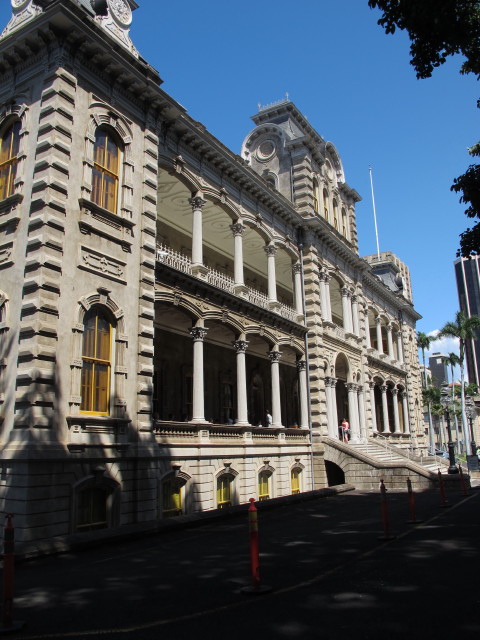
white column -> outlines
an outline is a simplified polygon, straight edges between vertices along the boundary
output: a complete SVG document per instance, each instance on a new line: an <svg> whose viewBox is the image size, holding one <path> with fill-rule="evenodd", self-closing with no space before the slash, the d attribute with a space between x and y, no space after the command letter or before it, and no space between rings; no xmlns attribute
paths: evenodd
<svg viewBox="0 0 480 640"><path fill-rule="evenodd" d="M337 408L336 395L336 385L338 380L334 378L330 378L331 387L332 409L332 419L334 427L335 432L335 436L338 440L339 434L338 430L339 424Z"/></svg>
<svg viewBox="0 0 480 640"><path fill-rule="evenodd" d="M352 332L351 322L350 301L348 288L344 287L341 290L342 304L343 318L344 328L346 332Z"/></svg>
<svg viewBox="0 0 480 640"><path fill-rule="evenodd" d="M368 437L367 432L366 425L365 412L364 389L364 385L359 385L358 390L358 409L359 419L360 435L360 439L362 442L366 442Z"/></svg>
<svg viewBox="0 0 480 640"><path fill-rule="evenodd" d="M240 426L245 426L249 425L248 418L247 392L246 373L246 349L248 345L247 341L240 339L233 343L236 351L237 379L237 415L236 424Z"/></svg>
<svg viewBox="0 0 480 640"><path fill-rule="evenodd" d="M204 415L204 380L203 357L203 342L208 330L207 328L201 327L194 327L189 330L194 342L193 343L193 389L192 412L192 418L191 422L206 422Z"/></svg>
<svg viewBox="0 0 480 640"><path fill-rule="evenodd" d="M377 433L378 429L375 402L375 393L374 391L376 384L372 381L369 382L370 396L370 404L372 424L372 431Z"/></svg>
<svg viewBox="0 0 480 640"><path fill-rule="evenodd" d="M328 436L334 438L338 438L338 431L333 430L333 420L332 395L331 378L326 376L325 381L326 409L327 409L327 424Z"/></svg>
<svg viewBox="0 0 480 640"><path fill-rule="evenodd" d="M368 308L365 308L364 313L364 323L366 338L366 344L367 348L371 348L370 330L368 312Z"/></svg>
<svg viewBox="0 0 480 640"><path fill-rule="evenodd" d="M188 200L192 207L193 214L192 233L192 266L198 266L203 265L203 229L202 211L206 202L203 198L197 195Z"/></svg>
<svg viewBox="0 0 480 640"><path fill-rule="evenodd" d="M280 392L279 362L281 357L281 352L277 351L269 351L269 357L271 361L271 374L272 396L272 427L282 427Z"/></svg>
<svg viewBox="0 0 480 640"><path fill-rule="evenodd" d="M390 324L386 326L387 332L387 338L388 350L388 354L391 359L394 359L394 352L393 345L392 332L393 330L391 325Z"/></svg>
<svg viewBox="0 0 480 640"><path fill-rule="evenodd" d="M274 244L270 244L266 246L265 245L264 249L267 255L267 262L268 284L268 299L270 303L276 303L277 301L276 281L275 260L275 256L277 249Z"/></svg>
<svg viewBox="0 0 480 640"><path fill-rule="evenodd" d="M401 395L403 408L404 428L404 432L406 433L410 433L409 414L408 409L408 405L407 392L402 390Z"/></svg>
<svg viewBox="0 0 480 640"><path fill-rule="evenodd" d="M360 336L359 322L358 307L358 297L354 294L351 299L352 307L353 332L356 336Z"/></svg>
<svg viewBox="0 0 480 640"><path fill-rule="evenodd" d="M304 312L303 305L302 282L302 266L300 262L296 262L292 267L293 273L294 290L295 298L295 309L298 316L303 316Z"/></svg>
<svg viewBox="0 0 480 640"><path fill-rule="evenodd" d="M378 315L375 319L376 324L377 342L377 349L379 353L383 353L383 344L381 326L381 319Z"/></svg>
<svg viewBox="0 0 480 640"><path fill-rule="evenodd" d="M404 362L403 350L402 339L402 334L401 329L400 329L397 334L397 343L398 361L400 362Z"/></svg>
<svg viewBox="0 0 480 640"><path fill-rule="evenodd" d="M381 385L382 401L383 422L384 424L384 433L391 433L389 422L388 409L387 397L387 393L388 387L385 385Z"/></svg>
<svg viewBox="0 0 480 640"><path fill-rule="evenodd" d="M327 282L328 276L326 272L322 272L319 274L319 278L320 294L321 304L322 318L327 321L331 321L331 312L329 315L329 302L327 292Z"/></svg>
<svg viewBox="0 0 480 640"><path fill-rule="evenodd" d="M243 240L242 236L245 229L244 225L237 221L236 223L232 224L230 228L232 231L234 238L234 280L235 286L244 286L244 276L243 253Z"/></svg>
<svg viewBox="0 0 480 640"><path fill-rule="evenodd" d="M398 406L398 397L397 399L398 389L394 387L390 389L392 396L393 403L394 421L394 432L396 433L400 433L400 424Z"/></svg>
<svg viewBox="0 0 480 640"><path fill-rule="evenodd" d="M300 407L300 422L299 426L302 428L309 428L308 409L307 379L307 368L305 360L299 360L297 363L298 377L299 381Z"/></svg>
<svg viewBox="0 0 480 640"><path fill-rule="evenodd" d="M326 281L326 289L327 311L327 317L328 321L332 322L331 298L330 293L330 285L331 275L327 273L325 283Z"/></svg>
<svg viewBox="0 0 480 640"><path fill-rule="evenodd" d="M347 383L346 385L348 393L348 398L349 414L350 422L351 438L353 442L359 442L360 439L359 434L358 411L357 396L357 385L353 383Z"/></svg>

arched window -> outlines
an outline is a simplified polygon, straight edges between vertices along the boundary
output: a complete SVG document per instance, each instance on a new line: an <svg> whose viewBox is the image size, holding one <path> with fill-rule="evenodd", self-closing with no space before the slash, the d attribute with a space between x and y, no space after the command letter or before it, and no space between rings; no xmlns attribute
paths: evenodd
<svg viewBox="0 0 480 640"><path fill-rule="evenodd" d="M297 467L294 467L291 471L291 486L292 494L299 494L301 490L301 469Z"/></svg>
<svg viewBox="0 0 480 640"><path fill-rule="evenodd" d="M163 506L162 515L166 518L182 515L182 486L175 477L170 477L162 483L163 495Z"/></svg>
<svg viewBox="0 0 480 640"><path fill-rule="evenodd" d="M79 492L77 504L77 531L90 531L105 528L107 527L107 492L105 488L99 487L88 487Z"/></svg>
<svg viewBox="0 0 480 640"><path fill-rule="evenodd" d="M0 199L4 199L13 194L17 167L21 124L20 121L16 121L5 130L1 138L0 145Z"/></svg>
<svg viewBox="0 0 480 640"><path fill-rule="evenodd" d="M270 473L266 471L259 472L258 488L259 500L260 501L268 500L270 497Z"/></svg>
<svg viewBox="0 0 480 640"><path fill-rule="evenodd" d="M347 217L347 214L345 208L342 208L342 233L345 238L348 238Z"/></svg>
<svg viewBox="0 0 480 640"><path fill-rule="evenodd" d="M217 508L222 509L232 505L232 486L233 478L229 473L224 473L217 478Z"/></svg>
<svg viewBox="0 0 480 640"><path fill-rule="evenodd" d="M80 409L83 412L105 415L109 414L110 394L111 353L112 333L112 326L107 317L99 307L94 307L85 314L84 323L82 358L81 395L82 399Z"/></svg>
<svg viewBox="0 0 480 640"><path fill-rule="evenodd" d="M333 223L334 227L337 231L339 230L338 215L338 205L336 199L334 199L333 202Z"/></svg>
<svg viewBox="0 0 480 640"><path fill-rule="evenodd" d="M324 189L323 192L323 205L324 217L327 222L329 222L329 198L328 193L326 189Z"/></svg>
<svg viewBox="0 0 480 640"><path fill-rule="evenodd" d="M313 204L314 212L317 213L319 212L319 185L317 180L313 178Z"/></svg>
<svg viewBox="0 0 480 640"><path fill-rule="evenodd" d="M94 149L94 164L92 178L92 201L103 208L115 213L117 212L118 189L121 151L113 135L106 129L101 128L96 130Z"/></svg>

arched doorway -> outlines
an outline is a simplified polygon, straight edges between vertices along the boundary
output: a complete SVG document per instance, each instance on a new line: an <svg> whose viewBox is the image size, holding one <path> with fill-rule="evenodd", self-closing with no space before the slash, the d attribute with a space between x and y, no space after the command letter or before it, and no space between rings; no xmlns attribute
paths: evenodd
<svg viewBox="0 0 480 640"><path fill-rule="evenodd" d="M338 434L340 439L342 439L342 435L340 429L340 424L344 418L350 423L350 420L348 402L348 396L346 384L349 376L349 364L345 354L338 354L335 364L335 377L337 381L335 388L336 403L338 422Z"/></svg>

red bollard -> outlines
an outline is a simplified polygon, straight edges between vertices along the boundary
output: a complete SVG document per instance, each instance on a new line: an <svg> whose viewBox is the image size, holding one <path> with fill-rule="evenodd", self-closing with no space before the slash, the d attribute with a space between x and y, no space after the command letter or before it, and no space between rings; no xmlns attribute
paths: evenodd
<svg viewBox="0 0 480 640"><path fill-rule="evenodd" d="M271 587L260 585L259 549L258 538L258 512L255 506L255 499L250 497L250 506L248 510L249 529L250 549L250 553L251 575L252 583L251 587L245 587L241 589L241 593L252 594L258 594L267 592L271 590Z"/></svg>
<svg viewBox="0 0 480 640"><path fill-rule="evenodd" d="M449 506L448 501L446 497L445 489L442 475L439 468L438 470L438 480L440 493L441 501L440 507L447 507Z"/></svg>
<svg viewBox="0 0 480 640"><path fill-rule="evenodd" d="M466 483L461 465L460 464L458 465L460 476L460 480L462 488L464 495L469 495L468 489Z"/></svg>
<svg viewBox="0 0 480 640"><path fill-rule="evenodd" d="M388 509L386 494L386 489L382 478L380 483L381 499L381 506L382 518L384 530L384 536L380 536L378 540L391 540L395 538L395 536L390 535Z"/></svg>

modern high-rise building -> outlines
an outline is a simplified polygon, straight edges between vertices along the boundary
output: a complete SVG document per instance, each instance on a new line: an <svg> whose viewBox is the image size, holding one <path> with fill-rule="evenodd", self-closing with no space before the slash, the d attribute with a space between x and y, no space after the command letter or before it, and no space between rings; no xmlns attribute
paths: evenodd
<svg viewBox="0 0 480 640"><path fill-rule="evenodd" d="M462 258L455 261L455 271L459 301L460 310L469 316L473 315L480 316L480 276L478 256L472 256L470 259ZM480 385L480 373L479 369L480 361L480 331L477 331L477 338L466 343L466 357L467 369L469 381Z"/></svg>
<svg viewBox="0 0 480 640"><path fill-rule="evenodd" d="M429 364L431 384L437 387L441 387L441 383L448 382L448 366L445 361L446 354L437 352L432 354L429 358Z"/></svg>

